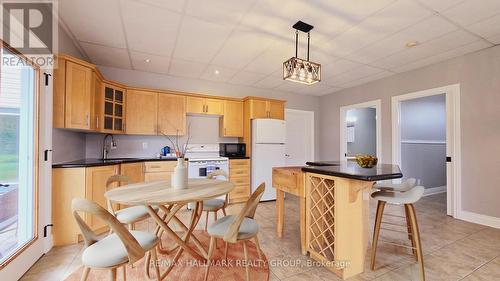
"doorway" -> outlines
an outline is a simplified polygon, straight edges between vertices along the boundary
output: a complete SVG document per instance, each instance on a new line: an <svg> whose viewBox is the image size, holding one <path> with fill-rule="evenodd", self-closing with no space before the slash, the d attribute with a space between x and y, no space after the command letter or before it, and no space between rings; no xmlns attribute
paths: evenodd
<svg viewBox="0 0 500 281"><path fill-rule="evenodd" d="M370 155L375 156L379 159L379 163L382 163L381 140L381 99L368 102L340 107L340 160L343 161L353 160L356 155Z"/></svg>
<svg viewBox="0 0 500 281"><path fill-rule="evenodd" d="M459 85L453 85L392 97L392 149L393 163L400 166L405 178L412 177L416 178L418 184L426 187L425 195L444 193L441 199L446 206L447 214L455 217L460 203L460 124Z"/></svg>
<svg viewBox="0 0 500 281"><path fill-rule="evenodd" d="M8 61L13 62L21 60L23 64L2 64L0 78L0 218L0 280L17 280L51 247L49 239L44 239L43 226L50 223L50 203L45 200L50 194L50 158L45 161L39 159L42 154L41 146L48 149L51 140L46 138L52 131L51 108L52 101L46 97L51 97L52 87L40 87L39 82L43 76L39 68L32 64L28 59L6 44L2 42L1 51L2 62ZM40 106L50 104L49 111L40 112ZM45 236L50 239L50 233Z"/></svg>
<svg viewBox="0 0 500 281"><path fill-rule="evenodd" d="M286 166L302 166L309 161L314 161L314 112L301 110L289 109L285 109L286 131L285 158Z"/></svg>

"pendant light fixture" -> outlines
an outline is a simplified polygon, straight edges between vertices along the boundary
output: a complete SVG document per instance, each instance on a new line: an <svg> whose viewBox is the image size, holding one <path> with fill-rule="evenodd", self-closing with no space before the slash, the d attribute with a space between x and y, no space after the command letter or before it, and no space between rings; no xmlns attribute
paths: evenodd
<svg viewBox="0 0 500 281"><path fill-rule="evenodd" d="M283 79L304 84L311 85L320 81L321 81L321 66L320 64L309 61L310 37L310 32L314 27L308 24L301 21L299 21L292 26L295 30L295 46L296 48L295 57L293 57L283 63ZM298 58L298 43L299 31L307 33L307 58L306 60Z"/></svg>

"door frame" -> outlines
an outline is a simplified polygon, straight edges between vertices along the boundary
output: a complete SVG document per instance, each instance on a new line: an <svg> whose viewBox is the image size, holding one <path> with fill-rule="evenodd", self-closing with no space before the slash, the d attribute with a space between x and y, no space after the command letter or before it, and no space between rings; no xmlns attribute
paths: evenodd
<svg viewBox="0 0 500 281"><path fill-rule="evenodd" d="M34 107L34 114L35 118L34 123L34 136L35 140L33 156L34 162L34 171L33 175L34 179L34 237L28 242L20 248L10 257L0 265L0 280L20 279L29 269L43 254L48 252L53 246L50 227L45 235L43 227L51 223L51 177L52 163L51 154L48 152L48 159L44 160L45 150L51 151L52 141L52 98L53 84L51 78L48 86L42 86L42 82L45 78L44 73L50 74L52 78L53 70L44 69L43 71L29 59L6 43L0 40L3 47L8 49L32 65L35 70L35 75L34 88L35 92Z"/></svg>
<svg viewBox="0 0 500 281"><path fill-rule="evenodd" d="M341 161L346 161L347 145L346 134L346 114L348 110L353 109L364 108L371 107L376 109L376 150L378 161L379 163L383 163L382 146L382 118L381 103L381 99L379 99L370 101L356 104L348 105L340 107L340 154L339 156Z"/></svg>
<svg viewBox="0 0 500 281"><path fill-rule="evenodd" d="M460 108L460 84L455 84L419 91L392 97L392 163L396 165L401 165L401 150L400 105L402 101L431 96L445 94L446 98L446 156L451 158L453 162L447 162L446 168L447 174L447 214L453 217L457 217L459 209L461 211L461 151Z"/></svg>
<svg viewBox="0 0 500 281"><path fill-rule="evenodd" d="M285 108L285 122L286 120L287 112L291 112L296 113L303 114L308 116L310 121L310 135L311 137L310 142L311 144L310 149L311 161L315 161L315 120L314 111L301 110Z"/></svg>

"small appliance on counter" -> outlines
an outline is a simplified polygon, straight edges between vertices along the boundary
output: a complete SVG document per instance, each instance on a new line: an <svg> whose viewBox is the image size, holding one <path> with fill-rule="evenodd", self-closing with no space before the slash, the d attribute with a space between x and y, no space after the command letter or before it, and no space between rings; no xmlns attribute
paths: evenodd
<svg viewBox="0 0 500 281"><path fill-rule="evenodd" d="M246 144L244 143L219 143L219 155L223 157L245 157L246 155Z"/></svg>

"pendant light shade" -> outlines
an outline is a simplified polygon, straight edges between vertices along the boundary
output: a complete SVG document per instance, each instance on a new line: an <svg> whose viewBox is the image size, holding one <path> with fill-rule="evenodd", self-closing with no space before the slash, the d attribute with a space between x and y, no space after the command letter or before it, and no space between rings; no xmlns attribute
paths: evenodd
<svg viewBox="0 0 500 281"><path fill-rule="evenodd" d="M310 25L299 20L293 27L296 31L296 48L295 57L293 57L283 63L283 79L289 81L296 82L304 84L311 85L321 81L321 66L320 64L309 61L310 37L310 31L314 27ZM298 57L298 31L306 32L308 36L307 51L307 59L305 60Z"/></svg>

